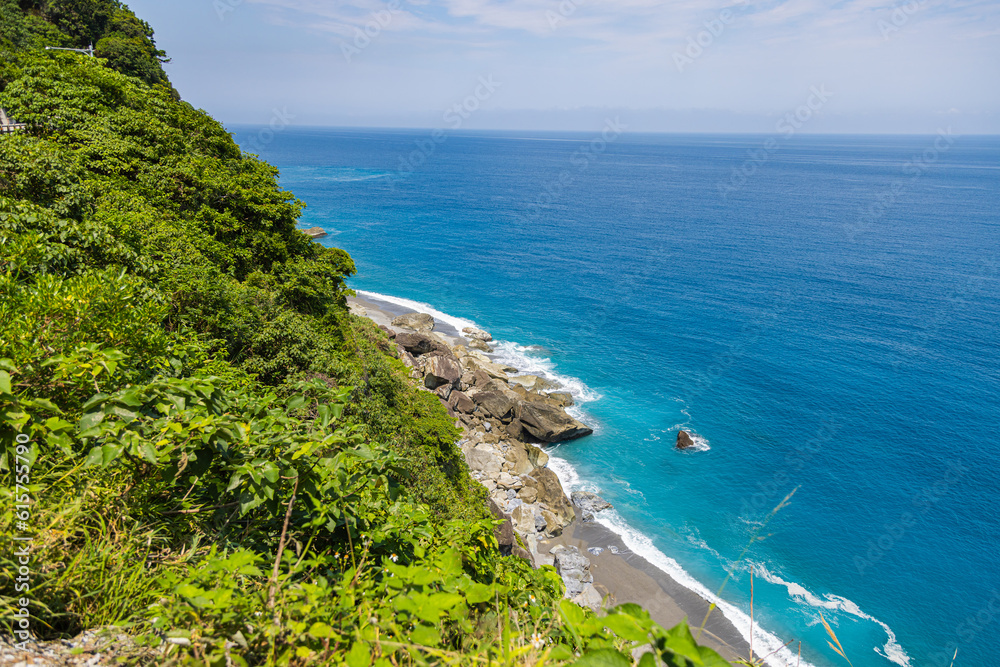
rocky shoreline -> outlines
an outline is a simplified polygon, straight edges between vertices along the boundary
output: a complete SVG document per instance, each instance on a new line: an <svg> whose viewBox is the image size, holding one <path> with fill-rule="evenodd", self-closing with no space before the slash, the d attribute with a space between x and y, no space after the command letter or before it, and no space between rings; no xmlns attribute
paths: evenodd
<svg viewBox="0 0 1000 667"><path fill-rule="evenodd" d="M547 444L589 435L591 429L566 413L574 398L544 378L521 373L490 358L492 337L481 329L461 331L424 313L414 313L394 303L352 297L347 300L353 313L370 319L392 338L398 355L410 369L411 379L425 390L435 392L464 433L459 443L469 465L471 475L489 491L493 516L505 522L495 531L502 550L529 560L534 566L553 565L566 584L566 597L595 610L628 602L642 605L662 627L672 627L686 618L696 625L709 615L701 641L732 661L749 653L749 645L730 621L717 611L709 616L710 603L637 554L631 552L620 537L596 521L594 515L612 506L594 493L575 492L568 498L556 474L548 468ZM691 434L678 435L678 450L694 444Z"/></svg>
<svg viewBox="0 0 1000 667"><path fill-rule="evenodd" d="M556 474L547 467L548 457L542 446L590 435L593 430L566 412L574 397L543 377L519 373L518 369L493 361L490 333L468 327L461 332L436 330L438 325L429 314L412 312L393 317L353 298L348 302L353 313L372 319L394 343L397 357L410 369L410 376L421 389L435 394L464 433L459 443L473 477L487 489L495 518L506 521L496 532L502 551L527 559L535 566L553 565L566 583L566 597L595 610L601 607L603 597L594 586L588 556L572 544L546 550L544 543L559 536L578 518L584 521L593 520L593 513L611 507L595 494L580 493L568 498Z"/></svg>

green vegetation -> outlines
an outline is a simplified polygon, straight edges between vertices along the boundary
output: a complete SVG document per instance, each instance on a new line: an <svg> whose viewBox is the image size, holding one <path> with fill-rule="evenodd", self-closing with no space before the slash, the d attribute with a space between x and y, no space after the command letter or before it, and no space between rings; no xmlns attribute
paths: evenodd
<svg viewBox="0 0 1000 667"><path fill-rule="evenodd" d="M163 73L149 26L112 0L0 1L0 105L32 130L0 137L0 470L4 543L24 532L17 523L29 514L33 542L30 606L33 632L43 639L73 636L86 628L122 626L149 650L135 660L160 664L379 664L476 662L629 665L631 642L651 643L667 665L724 665L714 653L695 645L685 625L665 632L638 607L625 605L601 619L562 599L562 584L552 568L533 570L524 560L500 557L483 489L471 479L456 443L458 432L435 397L413 388L382 331L347 312L345 280L355 269L347 253L314 244L295 227L302 204L278 188L275 169L240 150L217 121L179 100ZM11 633L23 591L15 590L16 557L7 548L0 555L0 624ZM99 58L41 49L48 44L79 46L95 42ZM30 512L15 508L30 499Z"/></svg>

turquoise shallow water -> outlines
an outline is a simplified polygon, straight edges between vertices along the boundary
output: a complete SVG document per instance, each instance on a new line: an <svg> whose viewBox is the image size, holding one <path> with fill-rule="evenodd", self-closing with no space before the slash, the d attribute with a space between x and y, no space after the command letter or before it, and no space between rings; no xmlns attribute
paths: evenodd
<svg viewBox="0 0 1000 667"><path fill-rule="evenodd" d="M756 621L767 634L754 642L802 640L804 665L844 664L827 646L819 612L834 626L854 666L947 665L958 647L958 665L990 665L1000 638L1000 436L1000 138L880 137L779 137L771 151L762 136L622 136L606 143L589 134L465 133L434 143L429 132L296 129L277 134L261 156L280 168L282 184L308 203L302 225L328 229L324 243L348 249L358 264L355 288L414 300L491 330L514 365L556 374L576 392L596 435L560 446L554 466L568 484L600 490L617 508L602 520L624 533L632 548L696 588L714 592L734 572L721 597L738 626L749 609L750 572L754 572ZM672 449L678 428L691 429L704 440L700 451L680 453ZM745 549L771 509L797 487L794 497ZM790 654L775 654L771 664L796 664ZM257 135L257 128L237 128L237 140Z"/></svg>

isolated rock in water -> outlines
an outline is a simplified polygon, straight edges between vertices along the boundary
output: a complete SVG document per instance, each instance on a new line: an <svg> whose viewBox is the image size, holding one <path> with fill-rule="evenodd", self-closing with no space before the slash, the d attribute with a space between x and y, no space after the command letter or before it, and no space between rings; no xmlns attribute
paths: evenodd
<svg viewBox="0 0 1000 667"><path fill-rule="evenodd" d="M434 389L443 385L453 386L457 384L462 374L462 369L460 364L454 359L443 356L432 356L427 359L424 367L425 375L424 383L426 387Z"/></svg>
<svg viewBox="0 0 1000 667"><path fill-rule="evenodd" d="M561 409L541 403L525 402L520 405L517 417L525 429L533 436L543 442L558 442L573 439L592 434L593 430L570 416Z"/></svg>
<svg viewBox="0 0 1000 667"><path fill-rule="evenodd" d="M600 496L594 493L581 491L572 493L571 497L572 503L584 511L594 513L614 507Z"/></svg>
<svg viewBox="0 0 1000 667"><path fill-rule="evenodd" d="M494 340L493 339L492 335L483 330L470 327L465 327L462 331L468 338L487 342Z"/></svg>
<svg viewBox="0 0 1000 667"><path fill-rule="evenodd" d="M434 329L435 323L433 319L429 314L423 313L417 313L413 313L405 314L395 318L391 321L392 326L403 327L420 332L429 332Z"/></svg>
<svg viewBox="0 0 1000 667"><path fill-rule="evenodd" d="M682 430L678 432L676 447L677 449L682 450L696 446L690 434L686 431Z"/></svg>
<svg viewBox="0 0 1000 667"><path fill-rule="evenodd" d="M477 350L488 353L491 353L495 350L485 342L481 340L477 339L472 339L469 343L469 348L472 349Z"/></svg>

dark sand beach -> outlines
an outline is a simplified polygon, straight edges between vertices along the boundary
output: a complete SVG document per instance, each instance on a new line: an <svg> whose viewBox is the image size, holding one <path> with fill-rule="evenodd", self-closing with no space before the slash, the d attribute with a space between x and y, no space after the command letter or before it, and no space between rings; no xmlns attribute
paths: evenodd
<svg viewBox="0 0 1000 667"><path fill-rule="evenodd" d="M695 634L709 610L709 602L679 583L645 559L629 550L618 534L595 522L584 523L578 519L558 537L539 542L539 553L546 553L559 544L578 547L590 560L595 586L605 599L605 605L610 606L626 603L636 603L648 610L655 621L666 628L672 627L686 618ZM728 619L716 608L709 616L699 640L703 644L711 647L730 660L749 655L749 645ZM378 324L391 326L391 319L411 311L407 307L363 296L349 297L348 302L354 312L364 315ZM435 332L451 337L461 338L462 334L444 322L436 322ZM604 550L597 555L586 552L589 547L599 547Z"/></svg>
<svg viewBox="0 0 1000 667"><path fill-rule="evenodd" d="M585 523L577 519L561 536L539 543L539 551L547 553L557 545L575 546L590 559L595 586L606 599L607 607L630 602L639 604L649 611L653 619L662 626L669 628L687 618L695 635L709 609L709 603L637 554L631 552L617 534L600 524L592 522ZM749 655L749 645L732 624L716 608L709 616L699 642L716 650L726 659L731 660ZM596 555L586 552L589 547L603 548L602 552ZM619 553L614 554L610 547L615 547Z"/></svg>

